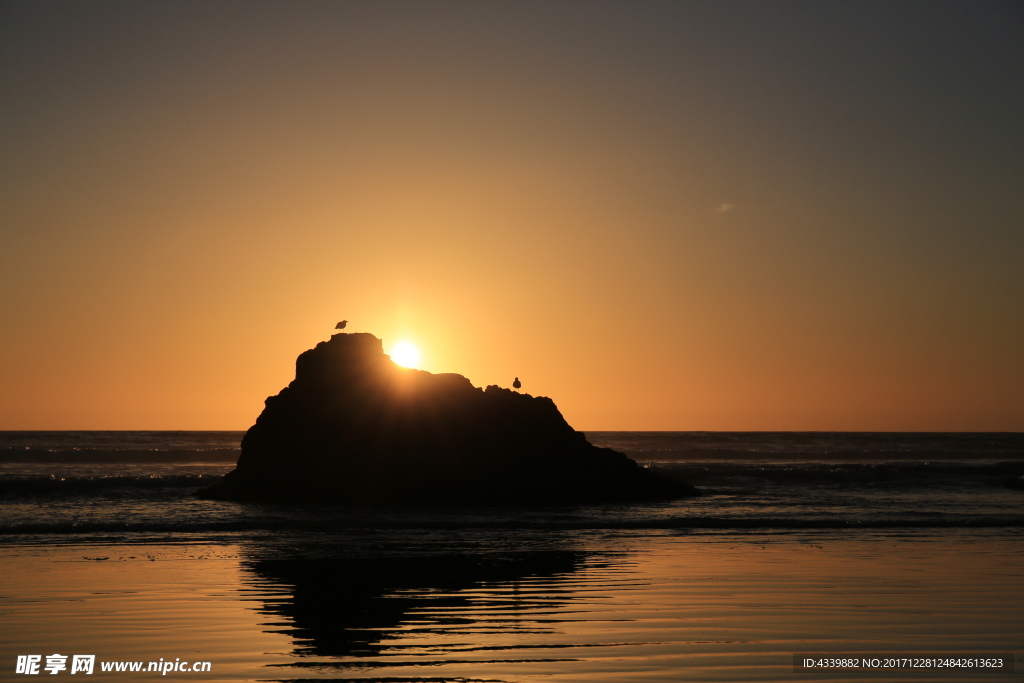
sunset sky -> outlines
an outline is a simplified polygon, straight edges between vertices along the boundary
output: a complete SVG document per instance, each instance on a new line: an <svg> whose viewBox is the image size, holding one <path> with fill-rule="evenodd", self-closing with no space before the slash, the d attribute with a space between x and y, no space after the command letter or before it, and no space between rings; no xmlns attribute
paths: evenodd
<svg viewBox="0 0 1024 683"><path fill-rule="evenodd" d="M335 323L419 348L423 370L464 374L477 386L523 380L523 391L552 397L574 428L586 430L1024 430L1024 5L1008 1L552 1L433 2L3 1L0 14L0 429L247 429L263 405L293 377L295 355L331 335Z"/></svg>

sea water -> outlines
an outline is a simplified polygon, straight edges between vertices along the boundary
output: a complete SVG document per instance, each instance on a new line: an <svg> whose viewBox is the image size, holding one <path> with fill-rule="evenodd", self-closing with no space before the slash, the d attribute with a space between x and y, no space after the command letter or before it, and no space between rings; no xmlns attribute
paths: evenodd
<svg viewBox="0 0 1024 683"><path fill-rule="evenodd" d="M791 668L794 653L1012 653L1024 640L1024 490L1024 434L994 434L591 432L587 438L696 485L704 495L671 502L586 506L365 509L244 504L198 499L195 492L220 480L237 458L241 432L2 432L0 436L0 678L24 679L15 672L18 655L90 653L105 661L209 661L210 671L186 675L203 680L284 680L338 678L367 681L698 680L941 680L977 677L971 671L800 671ZM127 680L131 673L97 671L94 675ZM991 680L1009 680L1014 674L988 673Z"/></svg>

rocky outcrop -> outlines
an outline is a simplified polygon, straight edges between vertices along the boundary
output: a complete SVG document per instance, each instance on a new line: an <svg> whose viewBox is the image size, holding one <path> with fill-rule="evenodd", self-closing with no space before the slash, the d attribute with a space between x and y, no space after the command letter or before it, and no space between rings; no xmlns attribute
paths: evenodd
<svg viewBox="0 0 1024 683"><path fill-rule="evenodd" d="M505 504L601 502L670 498L695 492L684 484L641 467L622 453L594 446L568 425L551 399L513 392L496 386L476 388L462 375L433 373L399 367L383 351L381 341L369 333L341 333L301 354L296 361L296 379L277 395L267 398L265 409L243 439L238 465L218 486L202 491L204 497L248 501L319 501L343 504Z"/></svg>

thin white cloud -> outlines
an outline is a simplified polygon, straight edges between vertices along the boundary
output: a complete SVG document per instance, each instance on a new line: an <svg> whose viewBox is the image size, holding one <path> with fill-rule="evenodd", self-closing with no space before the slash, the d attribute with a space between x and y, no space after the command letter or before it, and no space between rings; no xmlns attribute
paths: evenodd
<svg viewBox="0 0 1024 683"><path fill-rule="evenodd" d="M716 207L715 212L720 214L728 212L733 210L737 207L733 204L729 203L723 203Z"/></svg>

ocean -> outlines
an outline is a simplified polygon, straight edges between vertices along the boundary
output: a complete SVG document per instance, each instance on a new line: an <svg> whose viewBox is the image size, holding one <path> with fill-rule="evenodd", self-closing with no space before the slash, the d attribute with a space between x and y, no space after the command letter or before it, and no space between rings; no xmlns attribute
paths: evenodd
<svg viewBox="0 0 1024 683"><path fill-rule="evenodd" d="M207 680L502 681L762 680L1010 680L1024 670L1018 651L1024 647L1024 433L920 433L587 432L590 442L625 452L644 466L659 469L699 487L703 495L669 502L581 506L515 507L368 509L246 504L198 499L196 493L232 470L243 432L0 432L0 676L23 681L25 668L50 656L95 655L97 676L130 680L132 663L173 667L162 675ZM892 666L829 668L794 668L794 656L811 652L861 664L889 655ZM1016 660L1017 674L976 669L988 656ZM185 671L181 662L208 662L203 671ZM897 666L912 659L949 666Z"/></svg>

